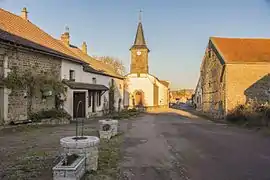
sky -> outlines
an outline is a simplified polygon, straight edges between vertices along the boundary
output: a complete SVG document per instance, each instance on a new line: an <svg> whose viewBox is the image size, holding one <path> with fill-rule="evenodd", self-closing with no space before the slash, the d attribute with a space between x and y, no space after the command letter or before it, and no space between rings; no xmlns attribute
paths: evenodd
<svg viewBox="0 0 270 180"><path fill-rule="evenodd" d="M148 47L151 51L149 55L149 64L150 74L156 75L159 79L171 81L171 89L182 88L195 88L199 76L200 66L210 36L233 37L259 37L270 38L270 0L79 0L0 0L0 7L11 12L19 15L23 7L27 7L30 21L54 37L59 38L64 31L66 26L70 28L71 42L72 44L80 47L83 41L87 42L89 54L97 56L111 56L119 58L124 64L129 72L130 62L130 54L129 49L132 45L135 37L138 21L139 11L142 10L142 20L144 32Z"/></svg>

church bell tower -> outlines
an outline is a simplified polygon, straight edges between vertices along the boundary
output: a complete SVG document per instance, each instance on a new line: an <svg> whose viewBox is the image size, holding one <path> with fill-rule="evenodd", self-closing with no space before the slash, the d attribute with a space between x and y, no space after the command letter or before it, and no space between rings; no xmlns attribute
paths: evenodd
<svg viewBox="0 0 270 180"><path fill-rule="evenodd" d="M137 31L134 43L132 47L130 48L131 54L131 60L130 73L136 73L138 74L143 73L147 73L147 75L149 71L148 64L148 54L150 51L147 46L146 43L144 36L143 28L141 20L141 15L140 13L139 21L137 29Z"/></svg>

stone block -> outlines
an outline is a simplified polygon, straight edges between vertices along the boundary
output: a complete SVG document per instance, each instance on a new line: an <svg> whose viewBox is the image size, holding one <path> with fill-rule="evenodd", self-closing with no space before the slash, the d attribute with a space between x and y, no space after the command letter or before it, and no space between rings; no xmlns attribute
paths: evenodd
<svg viewBox="0 0 270 180"><path fill-rule="evenodd" d="M84 155L86 158L86 171L90 171L92 170L96 171L98 166L98 146L100 141L98 137L90 136L83 136L87 138L85 139L77 140L77 141L73 138L76 138L74 136L70 137L61 138L60 143L64 153L76 154L80 155ZM94 159L94 161L90 161L90 159Z"/></svg>
<svg viewBox="0 0 270 180"><path fill-rule="evenodd" d="M111 130L107 131L101 131L100 129L99 134L101 139L109 139L107 140L111 139L112 135L112 131Z"/></svg>
<svg viewBox="0 0 270 180"><path fill-rule="evenodd" d="M64 160L61 160L57 165L53 167L53 180L80 180L83 176L84 175L86 170L85 165L86 158L83 156L79 156L79 158L74 161L70 166L64 166L62 165Z"/></svg>
<svg viewBox="0 0 270 180"><path fill-rule="evenodd" d="M106 124L109 124L111 126L112 136L114 136L118 134L118 120L106 119L108 120L99 120L100 128L100 130L102 130L102 126Z"/></svg>

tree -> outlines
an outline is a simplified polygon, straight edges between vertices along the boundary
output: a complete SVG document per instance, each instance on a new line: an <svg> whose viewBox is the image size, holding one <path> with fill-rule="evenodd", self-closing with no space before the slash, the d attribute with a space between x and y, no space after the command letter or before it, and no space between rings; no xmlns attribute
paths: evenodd
<svg viewBox="0 0 270 180"><path fill-rule="evenodd" d="M116 73L121 74L119 75L124 75L126 73L126 69L122 62L122 61L117 58L108 56L103 56L99 57L94 57L94 58L103 62L106 64L110 65Z"/></svg>

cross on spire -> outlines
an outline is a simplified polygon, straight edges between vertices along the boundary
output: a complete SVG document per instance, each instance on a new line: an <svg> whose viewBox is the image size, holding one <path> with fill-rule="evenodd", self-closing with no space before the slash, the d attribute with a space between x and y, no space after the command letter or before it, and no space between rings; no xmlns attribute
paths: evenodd
<svg viewBox="0 0 270 180"><path fill-rule="evenodd" d="M139 15L139 22L143 21L142 20L142 12L143 12L140 8Z"/></svg>
<svg viewBox="0 0 270 180"><path fill-rule="evenodd" d="M69 28L66 24L65 28L65 32L69 33Z"/></svg>

